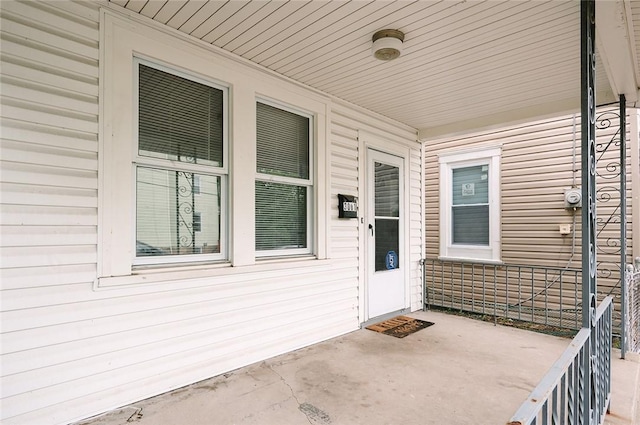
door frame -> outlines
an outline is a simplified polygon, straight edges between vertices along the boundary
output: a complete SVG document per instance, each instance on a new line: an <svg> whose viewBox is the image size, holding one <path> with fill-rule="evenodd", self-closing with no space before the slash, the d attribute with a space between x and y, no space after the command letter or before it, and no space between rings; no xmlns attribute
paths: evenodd
<svg viewBox="0 0 640 425"><path fill-rule="evenodd" d="M401 213L401 217L404 229L400 236L401 249L404 254L400 260L404 283L404 309L410 308L411 304L410 243L410 198L409 194L410 188L410 148L393 140L374 135L365 131L358 130L359 152L359 184L358 191L360 195L359 210L359 235L361 242L359 248L362 252L359 256L359 324L367 322L370 318L368 306L369 267L370 247L368 235L368 224L373 217L369 217L373 212L368 211L368 196L370 189L368 185L368 171L369 149L401 158L403 165L403 187Z"/></svg>

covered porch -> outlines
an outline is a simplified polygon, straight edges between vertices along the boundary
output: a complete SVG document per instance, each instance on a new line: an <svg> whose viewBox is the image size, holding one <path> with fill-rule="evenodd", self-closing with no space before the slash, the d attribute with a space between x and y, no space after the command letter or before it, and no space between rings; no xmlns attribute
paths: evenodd
<svg viewBox="0 0 640 425"><path fill-rule="evenodd" d="M272 358L171 392L120 408L76 425L168 424L187 423L194 425L217 423L242 425L255 424L443 424L454 425L506 423L551 365L569 345L570 339L508 327L435 311L411 313L412 317L434 322L434 325L401 339L364 329L308 347ZM612 356L612 381L611 412L606 417L604 424L627 425L640 423L640 356L629 353L624 362L617 353Z"/></svg>

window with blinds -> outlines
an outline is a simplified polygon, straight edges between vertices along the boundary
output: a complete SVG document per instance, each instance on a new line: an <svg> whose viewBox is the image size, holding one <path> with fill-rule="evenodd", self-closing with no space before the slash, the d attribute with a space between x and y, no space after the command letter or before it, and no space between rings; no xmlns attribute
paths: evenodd
<svg viewBox="0 0 640 425"><path fill-rule="evenodd" d="M479 245L489 245L489 199L488 168L487 164L469 167L457 168L452 169L452 242L456 244Z"/></svg>
<svg viewBox="0 0 640 425"><path fill-rule="evenodd" d="M440 200L439 213L440 229L439 240L441 258L470 260L488 262L501 262L501 213L500 174L502 149L500 145L438 154L439 169L439 192Z"/></svg>
<svg viewBox="0 0 640 425"><path fill-rule="evenodd" d="M138 59L138 147L135 161L136 173L136 264L194 261L224 257L225 201L223 195L227 175L224 168L226 89L179 72Z"/></svg>
<svg viewBox="0 0 640 425"><path fill-rule="evenodd" d="M312 189L310 148L311 144L311 117L306 115L290 111L262 102L257 102L256 110L257 138L257 157L256 164L257 178L255 186L256 235L255 246L257 255L284 255L310 252L310 202Z"/></svg>

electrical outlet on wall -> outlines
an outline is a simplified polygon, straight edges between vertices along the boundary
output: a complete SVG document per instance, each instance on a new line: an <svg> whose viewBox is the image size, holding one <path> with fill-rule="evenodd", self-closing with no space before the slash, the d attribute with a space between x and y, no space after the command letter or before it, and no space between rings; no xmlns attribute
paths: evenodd
<svg viewBox="0 0 640 425"><path fill-rule="evenodd" d="M567 235L571 233L571 224L559 224L559 231L561 235Z"/></svg>

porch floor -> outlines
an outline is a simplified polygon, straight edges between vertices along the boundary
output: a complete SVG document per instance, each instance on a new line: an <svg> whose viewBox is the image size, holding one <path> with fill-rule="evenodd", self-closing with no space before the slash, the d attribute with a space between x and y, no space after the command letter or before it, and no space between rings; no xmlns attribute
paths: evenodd
<svg viewBox="0 0 640 425"><path fill-rule="evenodd" d="M492 324L437 312L417 312L410 315L436 324L401 339L364 329L252 365L118 409L101 416L78 423L84 425L164 425L187 424L194 425L235 424L239 425L334 424L505 424L570 342L566 339ZM625 361L620 360L619 351L614 350L611 411L606 424L640 424L640 357L630 353Z"/></svg>

